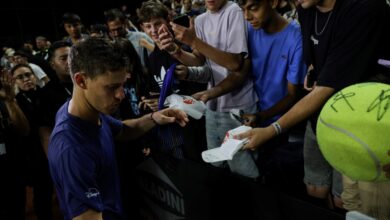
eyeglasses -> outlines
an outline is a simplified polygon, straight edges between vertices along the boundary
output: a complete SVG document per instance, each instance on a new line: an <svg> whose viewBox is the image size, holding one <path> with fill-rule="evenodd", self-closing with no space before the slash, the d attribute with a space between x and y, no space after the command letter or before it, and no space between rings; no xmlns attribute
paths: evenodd
<svg viewBox="0 0 390 220"><path fill-rule="evenodd" d="M19 80L23 80L24 78L28 78L27 79L31 77L33 74L34 73L29 72L25 72L27 73L20 74L14 77L15 79Z"/></svg>

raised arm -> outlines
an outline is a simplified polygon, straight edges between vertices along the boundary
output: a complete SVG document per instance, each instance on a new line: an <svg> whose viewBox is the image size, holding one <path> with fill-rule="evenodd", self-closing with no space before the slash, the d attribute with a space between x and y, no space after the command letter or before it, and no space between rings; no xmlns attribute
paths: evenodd
<svg viewBox="0 0 390 220"><path fill-rule="evenodd" d="M180 46L176 43L173 35L169 30L169 29L166 25L162 25L159 29L158 31L159 41L156 43L159 44L160 49L165 50L172 56L174 57L182 63L187 66L200 66L204 65L205 61L205 57L195 49L191 52L189 52L182 50ZM191 33L194 34L195 36L195 33ZM193 28L192 31L194 31ZM187 45L190 46L192 45Z"/></svg>
<svg viewBox="0 0 390 220"><path fill-rule="evenodd" d="M172 22L170 24L175 35L174 37L166 26L162 26L159 30L159 37L161 48L167 51L175 58L185 65L188 66L202 66L205 62L206 57L218 64L225 67L230 71L240 71L243 66L244 62L244 56L240 53L232 53L220 50L210 45L202 40L196 36L193 19L191 17L190 22L190 27L188 28L178 25ZM182 43L189 46L193 49L192 53L182 50L175 42L175 38Z"/></svg>
<svg viewBox="0 0 390 220"><path fill-rule="evenodd" d="M230 71L240 71L243 65L244 61L244 56L240 53L232 53L220 50L210 45L202 40L196 36L194 25L194 21L192 17L190 20L190 27L188 28L178 25L172 22L170 23L175 34L175 38L179 41L185 44L190 46L193 50L193 54L198 57L204 56L208 58L219 65L223 66ZM187 52L180 51L172 55L184 64L194 66L186 62L189 56Z"/></svg>
<svg viewBox="0 0 390 220"><path fill-rule="evenodd" d="M215 86L207 90L202 91L197 93L193 95L193 97L204 102L207 102L208 100L216 98L230 92L235 89L240 87L247 79L249 72L250 67L250 63L249 59L245 59L241 71L231 72L225 79Z"/></svg>
<svg viewBox="0 0 390 220"><path fill-rule="evenodd" d="M278 120L281 130L287 130L308 118L316 112L322 107L335 91L333 88L321 86L316 86L311 92L298 102L286 113ZM276 130L273 125L269 126L264 128L256 128L249 131L241 135L240 134L240 138L249 138L250 142L243 147L246 149L251 149L253 150L260 146L272 138L278 135Z"/></svg>
<svg viewBox="0 0 390 220"><path fill-rule="evenodd" d="M212 46L203 41L196 36L193 24L188 28L175 24L171 22L172 30L174 31L176 39L185 44L191 46L195 53L199 53L208 58L217 64L222 66L226 68L230 71L240 71L243 65L244 60L244 56L239 53L232 53L223 51ZM181 61L185 61L184 58L184 54L178 53L175 58Z"/></svg>

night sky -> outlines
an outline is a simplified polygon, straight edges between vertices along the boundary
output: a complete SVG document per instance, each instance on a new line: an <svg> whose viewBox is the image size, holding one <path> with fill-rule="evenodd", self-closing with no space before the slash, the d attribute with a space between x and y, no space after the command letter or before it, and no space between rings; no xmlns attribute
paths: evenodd
<svg viewBox="0 0 390 220"><path fill-rule="evenodd" d="M108 9L113 8L117 8L124 4L128 6L129 11L134 12L137 7L139 7L141 0L103 0L105 1L99 0L92 3L91 1L75 0L70 0L64 1L54 0L50 1L46 0L32 0L28 1L12 0L2 1L0 11L0 46L11 46L16 49L20 47L24 41L30 40L34 40L36 36L41 35L46 37L52 42L61 38L66 34L63 28L60 24L62 15L67 12L72 12L80 15L83 24L87 27L92 24L99 23L104 23L104 17L103 12ZM85 6L93 4L93 6L87 7Z"/></svg>

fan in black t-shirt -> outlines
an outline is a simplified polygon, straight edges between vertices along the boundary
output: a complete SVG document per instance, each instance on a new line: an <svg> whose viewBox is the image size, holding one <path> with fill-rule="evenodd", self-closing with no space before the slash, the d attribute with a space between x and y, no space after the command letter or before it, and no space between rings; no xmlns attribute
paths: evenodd
<svg viewBox="0 0 390 220"><path fill-rule="evenodd" d="M315 74L310 74L314 81L314 86L308 87L306 82L305 87L310 92L277 121L275 126L271 126L264 128L255 128L240 137L247 137L251 140L243 148L250 149L255 149L281 132L288 129L312 116L316 122L316 116L330 96L344 87L367 80L377 73L377 61L383 54L384 48L388 48L389 40L388 34L389 8L385 0L310 0L298 0L299 6L298 10L303 39L303 50L306 64L312 66ZM305 180L309 194L317 198L327 199L332 183L332 169L328 163L327 177L323 178L321 184L317 184L319 177L323 177L324 173L317 173L322 166L314 165L313 177L309 179L306 165L313 160L312 155L304 156L310 160L305 161ZM316 139L311 141L316 144ZM317 154L322 155L317 149ZM305 82L310 81L306 78Z"/></svg>

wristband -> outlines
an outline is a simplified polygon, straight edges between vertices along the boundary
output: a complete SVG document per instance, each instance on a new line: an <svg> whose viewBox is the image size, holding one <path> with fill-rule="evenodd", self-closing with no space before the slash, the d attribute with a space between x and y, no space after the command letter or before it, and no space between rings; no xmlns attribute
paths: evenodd
<svg viewBox="0 0 390 220"><path fill-rule="evenodd" d="M168 51L169 54L173 56L177 55L181 53L181 48L177 45L175 43L175 49L171 51Z"/></svg>
<svg viewBox="0 0 390 220"><path fill-rule="evenodd" d="M279 135L283 132L280 124L276 121L277 122L275 122L271 124L274 128L277 135Z"/></svg>

